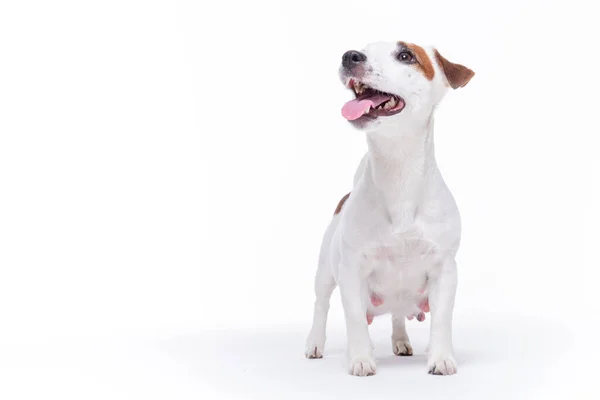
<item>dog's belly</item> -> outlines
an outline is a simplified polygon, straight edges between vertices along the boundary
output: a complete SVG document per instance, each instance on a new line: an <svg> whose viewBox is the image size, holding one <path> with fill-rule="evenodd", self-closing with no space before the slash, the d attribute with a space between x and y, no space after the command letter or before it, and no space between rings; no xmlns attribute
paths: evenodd
<svg viewBox="0 0 600 400"><path fill-rule="evenodd" d="M409 316L419 313L419 305L427 296L427 272L436 262L435 256L424 249L423 243L416 241L412 243L402 243L401 245L376 247L368 250L364 253L366 263L365 267L367 286L369 290L369 295L379 298L384 304L374 307L371 301L367 301L369 313L373 315L380 315L388 313L405 316Z"/></svg>

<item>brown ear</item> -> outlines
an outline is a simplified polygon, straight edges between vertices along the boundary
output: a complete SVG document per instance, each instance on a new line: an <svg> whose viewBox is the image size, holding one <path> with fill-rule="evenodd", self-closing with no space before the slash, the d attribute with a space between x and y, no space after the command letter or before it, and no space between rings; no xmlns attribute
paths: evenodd
<svg viewBox="0 0 600 400"><path fill-rule="evenodd" d="M444 58L436 49L435 51L435 55L438 63L442 69L451 87L454 89L465 86L475 74L472 70L462 65L453 63Z"/></svg>

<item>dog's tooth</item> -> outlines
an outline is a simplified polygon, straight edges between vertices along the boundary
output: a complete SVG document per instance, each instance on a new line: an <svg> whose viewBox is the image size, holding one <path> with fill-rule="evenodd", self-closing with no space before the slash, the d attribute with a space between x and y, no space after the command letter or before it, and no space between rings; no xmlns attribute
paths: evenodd
<svg viewBox="0 0 600 400"><path fill-rule="evenodd" d="M390 104L390 108L396 106L396 100L393 96L388 102Z"/></svg>
<svg viewBox="0 0 600 400"><path fill-rule="evenodd" d="M389 110L389 108L390 110L392 106L391 106L389 101L387 102L383 105L383 109Z"/></svg>

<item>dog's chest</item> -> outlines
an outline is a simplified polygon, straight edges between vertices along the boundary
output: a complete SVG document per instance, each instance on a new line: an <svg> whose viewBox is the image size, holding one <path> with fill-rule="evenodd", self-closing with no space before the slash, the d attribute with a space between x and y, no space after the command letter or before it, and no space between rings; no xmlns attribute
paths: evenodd
<svg viewBox="0 0 600 400"><path fill-rule="evenodd" d="M435 267L436 261L436 253L434 247L419 234L391 236L386 240L366 247L363 254L365 276L370 294L378 297L385 303L372 312L376 315L391 312L398 314L412 315L426 295L427 274L430 269Z"/></svg>

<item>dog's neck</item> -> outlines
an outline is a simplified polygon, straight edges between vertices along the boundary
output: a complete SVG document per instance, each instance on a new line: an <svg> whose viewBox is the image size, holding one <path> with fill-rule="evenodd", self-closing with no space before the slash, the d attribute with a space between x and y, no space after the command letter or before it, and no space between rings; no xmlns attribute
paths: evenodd
<svg viewBox="0 0 600 400"><path fill-rule="evenodd" d="M431 113L427 118L393 127L383 127L367 133L367 140L370 160L368 172L375 190L387 209L391 220L410 221L414 220L417 205L421 203L424 195L425 183L436 169L433 138L433 117Z"/></svg>

